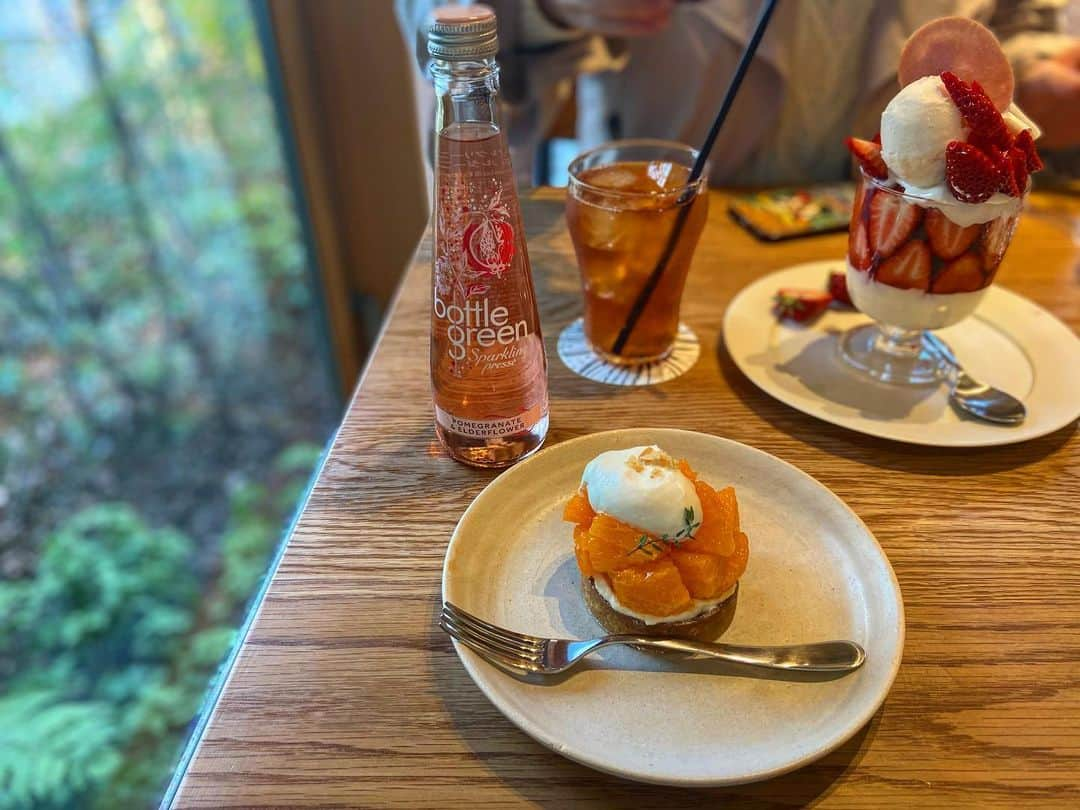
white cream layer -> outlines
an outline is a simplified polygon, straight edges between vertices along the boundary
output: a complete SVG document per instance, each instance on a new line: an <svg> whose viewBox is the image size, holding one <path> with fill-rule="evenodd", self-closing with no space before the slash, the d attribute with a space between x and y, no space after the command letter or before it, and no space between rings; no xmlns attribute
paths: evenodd
<svg viewBox="0 0 1080 810"><path fill-rule="evenodd" d="M617 612L641 621L647 625L653 625L678 622L689 620L709 611L731 596L735 591L737 585L733 585L729 590L716 599L702 600L694 599L692 607L681 613L668 616L657 616L636 612L626 607L618 600L605 576L599 573L593 579L596 590L607 603Z"/></svg>
<svg viewBox="0 0 1080 810"><path fill-rule="evenodd" d="M1019 212L1023 203L1023 197L1013 197L997 192L984 202L978 203L966 203L958 201L945 184L925 188L906 186L904 193L920 199L909 199L922 208L937 208L951 221L960 227L966 227L976 224L982 224L1003 216L1011 216ZM895 181L902 183L898 178L890 177Z"/></svg>
<svg viewBox="0 0 1080 810"><path fill-rule="evenodd" d="M973 292L964 292L937 294L893 287L871 279L869 273L857 271L848 263L846 276L848 290L857 309L873 318L886 324L907 329L939 329L959 322L974 312L989 287Z"/></svg>
<svg viewBox="0 0 1080 810"><path fill-rule="evenodd" d="M605 514L654 536L674 537L686 527L685 509L693 509L694 521L700 521L702 514L701 503L693 484L678 468L675 459L655 445L601 453L587 464L582 476L582 484L586 486L589 501L594 511Z"/></svg>

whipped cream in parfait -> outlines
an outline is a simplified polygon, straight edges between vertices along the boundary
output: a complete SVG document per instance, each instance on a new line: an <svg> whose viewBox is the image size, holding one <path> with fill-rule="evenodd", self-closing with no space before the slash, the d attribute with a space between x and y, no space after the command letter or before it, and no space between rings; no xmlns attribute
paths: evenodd
<svg viewBox="0 0 1080 810"><path fill-rule="evenodd" d="M1010 216L1019 212L1023 199L996 191L985 201L974 203L958 200L946 182L946 150L951 141L966 141L970 133L940 76L933 75L921 78L905 87L889 102L881 116L881 157L888 169L888 184L902 187L913 203L926 208L937 208L954 223L962 227L988 222L1001 216ZM1007 128L1013 133L1032 128L1032 123L1014 103L1004 117ZM1036 127L1033 138L1039 135Z"/></svg>
<svg viewBox="0 0 1080 810"><path fill-rule="evenodd" d="M938 209L951 221L961 227L987 223L1001 217L1012 216L1020 212L1024 200L1020 197L1013 197L997 192L984 202L978 203L967 203L956 200L944 185L925 188L905 185L905 193L912 203L921 207Z"/></svg>
<svg viewBox="0 0 1080 810"><path fill-rule="evenodd" d="M853 303L857 309L886 324L906 329L930 330L939 329L959 322L973 313L989 288L985 287L977 291L937 294L910 289L901 289L876 282L865 272L858 271L848 263L846 272L847 288Z"/></svg>
<svg viewBox="0 0 1080 810"><path fill-rule="evenodd" d="M991 283L1005 253L1030 186L1030 174L1043 168L1034 141L1042 133L1013 101L1014 79L1010 65L991 31L969 19L953 17L931 21L916 31L904 46L898 71L901 87L881 115L879 138L869 141L849 137L846 142L863 170L852 218L848 254L847 288L855 306L882 324L910 331L948 327L971 315ZM893 354L911 354L910 336L893 335L889 341L907 341L903 351L892 345Z"/></svg>
<svg viewBox="0 0 1080 810"><path fill-rule="evenodd" d="M940 76L925 76L901 89L885 108L881 117L881 156L893 177L905 187L931 188L945 185L945 161L946 149L950 141L964 139L968 132L959 111L949 96Z"/></svg>

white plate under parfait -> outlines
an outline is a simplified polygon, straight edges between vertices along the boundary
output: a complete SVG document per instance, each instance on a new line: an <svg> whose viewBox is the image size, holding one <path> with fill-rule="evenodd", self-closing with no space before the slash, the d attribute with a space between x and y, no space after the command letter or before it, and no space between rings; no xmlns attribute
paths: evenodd
<svg viewBox="0 0 1080 810"><path fill-rule="evenodd" d="M671 429L629 429L592 434L549 447L499 476L470 504L453 534L444 562L442 598L496 624L538 636L589 638L605 633L583 603L570 526L560 518L567 498L578 486L584 465L600 452L654 443L689 462L707 482L736 486L742 524L750 540L750 561L741 581L734 618L722 641L763 645L842 639L854 640L867 650L866 663L853 674L822 680L783 679L770 674L725 674L719 662L688 661L617 646L590 657L567 677L534 681L518 679L480 659L473 651L455 642L456 650L472 679L501 712L526 733L556 752L600 771L640 781L685 786L715 786L757 781L791 771L834 750L866 724L884 700L901 664L905 620L900 591L889 562L867 527L838 497L804 472L762 451L716 436Z"/></svg>
<svg viewBox="0 0 1080 810"><path fill-rule="evenodd" d="M815 322L806 326L777 321L771 311L774 294L783 287L823 289L829 272L843 272L846 264L841 260L804 263L764 276L741 290L726 308L723 324L724 344L737 367L759 388L789 406L830 423L878 437L922 445L945 447L973 447L1010 444L1048 435L1080 418L1080 339L1050 313L1020 295L996 285L990 287L975 313L960 323L936 332L951 348L970 375L1016 396L1027 406L1027 420L1015 427L993 425L958 414L949 404L946 386L905 387L873 381L846 365L838 354L838 339L845 331L870 319L857 311L831 309Z"/></svg>

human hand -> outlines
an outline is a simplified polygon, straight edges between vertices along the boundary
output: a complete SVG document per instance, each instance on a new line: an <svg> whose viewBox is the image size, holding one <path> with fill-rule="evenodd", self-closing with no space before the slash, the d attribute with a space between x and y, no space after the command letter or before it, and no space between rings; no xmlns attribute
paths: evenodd
<svg viewBox="0 0 1080 810"><path fill-rule="evenodd" d="M1039 60L1032 65L1018 84L1016 97L1018 105L1044 130L1038 146L1050 149L1080 148L1080 42L1077 42L1055 57Z"/></svg>
<svg viewBox="0 0 1080 810"><path fill-rule="evenodd" d="M631 37L655 34L667 26L676 0L537 0L540 10L554 23L563 27L578 29L589 33L617 37Z"/></svg>

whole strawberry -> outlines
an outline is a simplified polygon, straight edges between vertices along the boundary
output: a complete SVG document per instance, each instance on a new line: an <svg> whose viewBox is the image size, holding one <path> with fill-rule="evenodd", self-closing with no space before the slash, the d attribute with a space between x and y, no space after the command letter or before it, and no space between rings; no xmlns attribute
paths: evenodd
<svg viewBox="0 0 1080 810"><path fill-rule="evenodd" d="M826 310L833 299L832 295L828 292L817 290L789 288L784 288L779 290L774 298L774 311L780 318L800 323L808 322L817 318Z"/></svg>

